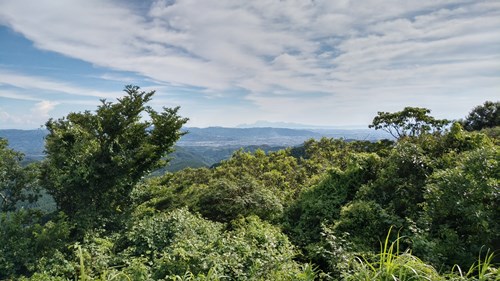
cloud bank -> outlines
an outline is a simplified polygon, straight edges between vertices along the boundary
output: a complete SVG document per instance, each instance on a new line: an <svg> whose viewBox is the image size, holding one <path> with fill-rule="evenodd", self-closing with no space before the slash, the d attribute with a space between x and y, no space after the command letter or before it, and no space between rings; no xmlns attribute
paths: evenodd
<svg viewBox="0 0 500 281"><path fill-rule="evenodd" d="M367 124L378 110L398 110L407 105L426 106L450 119L465 115L471 107L488 99L498 98L500 84L500 1L450 1L438 0L408 1L382 0L338 1L261 0L251 1L208 0L203 1L183 0L135 1L17 0L0 3L0 22L33 42L36 47L88 62L100 67L135 73L170 88L196 90L199 94L198 107L207 98L231 98L236 91L240 103L242 99L263 119L322 124ZM256 121L249 118L233 118L229 115L209 116L194 113L196 118L227 125L236 122ZM207 114L216 107L206 109Z"/></svg>

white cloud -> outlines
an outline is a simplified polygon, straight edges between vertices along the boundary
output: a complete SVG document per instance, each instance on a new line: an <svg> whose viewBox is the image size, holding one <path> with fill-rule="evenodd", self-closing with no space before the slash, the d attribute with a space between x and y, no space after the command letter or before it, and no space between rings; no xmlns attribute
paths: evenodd
<svg viewBox="0 0 500 281"><path fill-rule="evenodd" d="M7 71L0 69L0 83L13 87L32 90L35 92L40 90L55 93L63 93L68 95L85 96L104 98L116 98L122 96L122 92L109 92L85 88L73 85L70 83L62 81L58 81L47 77L29 75ZM31 99L40 100L40 98L35 97L32 95L28 96L15 93L8 94L8 91L1 91L0 95L11 98L17 98L25 100L29 98Z"/></svg>
<svg viewBox="0 0 500 281"><path fill-rule="evenodd" d="M34 96L25 94L10 90L9 91L5 90L0 90L0 98L6 98L15 100L32 101L40 101L40 99L35 97Z"/></svg>
<svg viewBox="0 0 500 281"><path fill-rule="evenodd" d="M50 116L49 114L58 104L57 102L53 102L45 100L35 103L30 109L25 111L12 113L5 108L0 108L0 128L36 128L41 126L43 122L47 120Z"/></svg>
<svg viewBox="0 0 500 281"><path fill-rule="evenodd" d="M59 103L57 102L53 102L45 100L44 100L35 104L35 105L31 110L32 113L34 117L39 117L45 119L49 118L49 112L53 110Z"/></svg>
<svg viewBox="0 0 500 281"><path fill-rule="evenodd" d="M134 72L171 87L200 87L200 93L217 97L214 93L229 92L236 89L247 92L246 100L258 105L262 113L275 118L311 118L306 112L316 112L316 122L330 115L332 105L343 114L348 114L347 108L362 108L359 119L364 122L377 107L397 102L401 107L414 101L414 96L441 104L466 104L462 101L453 101L455 92L462 93L469 102L478 102L478 97L490 99L496 95L500 86L500 52L500 5L498 1L448 0L406 1L388 0L341 1L261 0L252 1L206 0L153 1L146 14L133 9L133 3L92 0L84 1L19 0L0 2L0 21L34 42L38 48L53 51L103 67ZM106 93L84 89L38 77L28 77L5 72L0 74L0 82L22 88L49 89L76 95L105 96L115 97L115 93ZM340 121L348 118L333 116L326 120ZM290 108L303 114L290 117ZM106 79L114 79L107 74Z"/></svg>

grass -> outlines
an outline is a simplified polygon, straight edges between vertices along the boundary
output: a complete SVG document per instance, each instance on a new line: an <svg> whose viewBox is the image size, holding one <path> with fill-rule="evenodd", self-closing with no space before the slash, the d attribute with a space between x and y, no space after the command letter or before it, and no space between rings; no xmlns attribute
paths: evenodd
<svg viewBox="0 0 500 281"><path fill-rule="evenodd" d="M492 281L490 280L499 281L500 279L500 270L493 265L492 262L495 255L488 249L483 259L480 253L477 263L475 263L470 267L468 271L464 273L458 265L455 265L452 269L450 276L450 280L456 281L463 280L486 281Z"/></svg>
<svg viewBox="0 0 500 281"><path fill-rule="evenodd" d="M351 261L349 270L343 274L343 280L354 281L418 281L422 280L437 281L441 280L460 281L500 281L500 271L492 263L494 255L488 251L484 257L479 256L478 262L471 266L468 271L464 273L459 266L453 267L452 272L445 275L440 275L438 271L433 267L412 254L410 250L400 251L400 246L399 242L401 238L398 233L397 239L393 242L389 242L389 238L392 230L392 226L388 233L379 253L370 258L364 256L356 257Z"/></svg>
<svg viewBox="0 0 500 281"><path fill-rule="evenodd" d="M79 281L133 281L131 277L126 274L122 272L118 272L105 270L106 271L102 272L98 278L93 278L86 272L85 265L85 260L81 245L77 244L74 246L76 250L76 254L79 259L79 266L80 270L79 275L77 279Z"/></svg>

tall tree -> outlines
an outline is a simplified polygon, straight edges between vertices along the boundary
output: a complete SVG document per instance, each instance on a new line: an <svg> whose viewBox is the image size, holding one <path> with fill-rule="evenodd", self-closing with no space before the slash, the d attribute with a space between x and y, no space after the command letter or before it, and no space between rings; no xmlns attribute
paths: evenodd
<svg viewBox="0 0 500 281"><path fill-rule="evenodd" d="M392 113L388 112L378 112L378 115L374 118L372 123L369 128L381 129L387 132L397 139L409 136L410 137L414 137L422 134L440 130L450 122L444 119L436 119L429 115L430 111L429 109L416 107L406 107L401 111Z"/></svg>
<svg viewBox="0 0 500 281"><path fill-rule="evenodd" d="M59 208L71 218L75 218L84 227L100 225L113 221L114 216L125 211L129 203L129 195L133 187L144 175L166 163L164 157L171 151L174 144L183 134L180 129L188 120L177 115L179 107L173 108L163 108L163 112L158 112L146 105L152 98L154 91L148 92L140 91L139 87L130 85L125 87L126 96L114 103L103 100L96 112L70 113L67 117L56 120L50 120L45 124L49 132L46 138L46 150L47 158L43 166L42 183L55 200ZM146 121L144 113L149 117Z"/></svg>
<svg viewBox="0 0 500 281"><path fill-rule="evenodd" d="M483 105L476 106L462 122L465 129L469 131L473 131L480 130L484 128L489 128L493 127L500 126L500 101L494 102L490 101L486 101Z"/></svg>

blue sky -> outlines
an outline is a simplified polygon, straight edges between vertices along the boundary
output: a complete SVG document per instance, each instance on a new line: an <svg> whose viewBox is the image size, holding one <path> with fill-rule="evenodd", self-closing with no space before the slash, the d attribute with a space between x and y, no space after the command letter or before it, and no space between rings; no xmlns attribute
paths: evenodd
<svg viewBox="0 0 500 281"><path fill-rule="evenodd" d="M0 5L0 128L38 128L50 118L60 118L73 111L94 110L102 97L111 100L122 96L124 85L135 84L146 90L157 90L151 105L155 108L181 106L181 115L190 118L189 126L230 126L262 120L299 123L323 126L367 126L378 111L397 111L407 106L428 107L436 117L453 119L464 117L473 107L487 100L500 100L500 1L460 0L455 1L433 0L410 1L390 0L313 0L260 0L250 1L216 0L117 1L109 0L1 0Z"/></svg>

